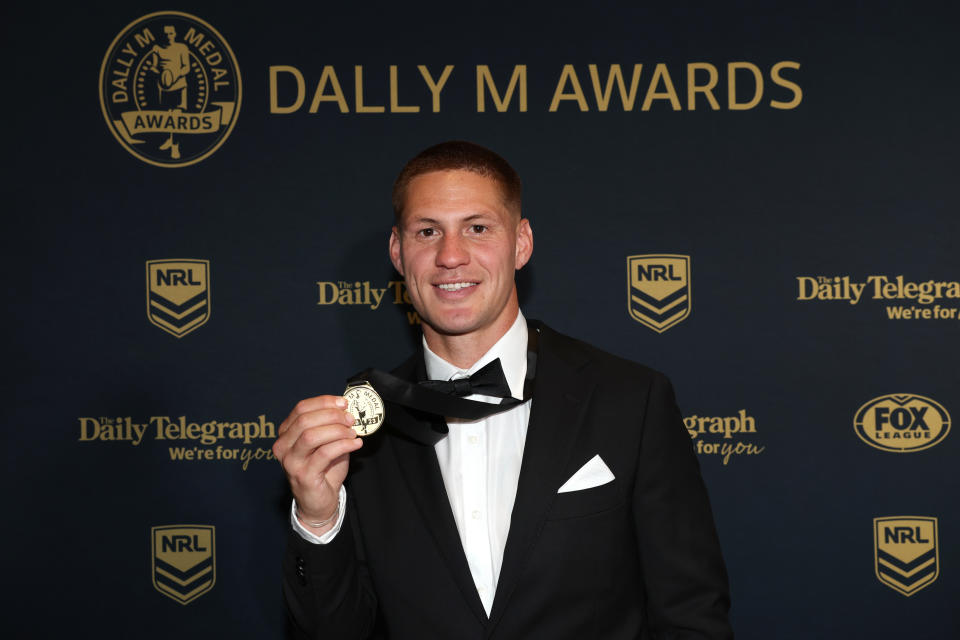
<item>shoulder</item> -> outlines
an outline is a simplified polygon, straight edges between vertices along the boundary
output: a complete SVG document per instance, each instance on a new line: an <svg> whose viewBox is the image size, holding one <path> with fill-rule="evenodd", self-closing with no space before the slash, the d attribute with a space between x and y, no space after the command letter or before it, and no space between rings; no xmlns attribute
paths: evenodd
<svg viewBox="0 0 960 640"><path fill-rule="evenodd" d="M639 437L650 438L649 434L683 434L679 441L689 443L689 437L681 425L681 416L673 386L664 374L652 368L608 352L584 341L561 334L544 325L538 328L541 341L536 376L540 379L540 367L544 366L544 375L551 378L544 391L551 394L553 388L582 390L582 397L589 397L591 420L596 424L603 424L608 431L612 425L618 425L620 437L634 430Z"/></svg>
<svg viewBox="0 0 960 640"><path fill-rule="evenodd" d="M536 329L540 337L543 352L548 357L556 357L579 369L583 375L606 381L613 379L619 380L635 388L638 383L649 385L655 382L660 382L669 384L664 374L645 365L608 352L589 343L558 332L540 321L531 321L531 327Z"/></svg>

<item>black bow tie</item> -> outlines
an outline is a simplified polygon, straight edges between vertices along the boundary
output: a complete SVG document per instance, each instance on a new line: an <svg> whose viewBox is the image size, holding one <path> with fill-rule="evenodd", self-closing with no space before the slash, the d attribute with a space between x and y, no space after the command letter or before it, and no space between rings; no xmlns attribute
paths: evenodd
<svg viewBox="0 0 960 640"><path fill-rule="evenodd" d="M510 389L505 377L499 358L497 358L481 368L472 375L458 379L446 380L429 380L420 382L419 386L439 392L459 397L465 397L475 394L493 397L508 398L512 397Z"/></svg>

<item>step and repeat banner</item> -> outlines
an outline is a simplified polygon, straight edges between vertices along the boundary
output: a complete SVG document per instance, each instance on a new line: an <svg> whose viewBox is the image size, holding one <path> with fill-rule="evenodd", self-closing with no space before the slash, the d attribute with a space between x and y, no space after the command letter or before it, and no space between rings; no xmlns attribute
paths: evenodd
<svg viewBox="0 0 960 640"><path fill-rule="evenodd" d="M960 308L957 79L953 23L944 9L896 3L741 3L700 7L687 3L469 5L106 2L67 12L37 3L5 9L4 185L7 388L4 405L8 637L286 638L279 574L291 495L270 448L282 421L299 398L342 391L347 376L369 366L389 368L403 360L419 336L419 318L387 256L392 181L408 157L448 138L473 140L506 156L525 181L524 209L536 238L532 262L517 275L525 315L670 375L712 500L731 580L734 626L740 638L945 638L960 635L960 515L958 511Z"/></svg>

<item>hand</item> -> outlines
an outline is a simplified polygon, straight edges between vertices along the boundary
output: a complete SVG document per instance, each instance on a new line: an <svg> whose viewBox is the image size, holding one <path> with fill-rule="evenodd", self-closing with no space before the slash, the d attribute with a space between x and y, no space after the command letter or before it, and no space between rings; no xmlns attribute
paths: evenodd
<svg viewBox="0 0 960 640"><path fill-rule="evenodd" d="M280 461L289 481L303 525L320 535L335 526L335 519L323 528L313 527L303 520L318 522L330 518L336 510L340 488L347 474L349 463L349 453L362 447L362 440L353 429L354 417L346 411L347 402L343 397L326 395L306 399L299 402L278 428L278 437L272 448L274 454Z"/></svg>

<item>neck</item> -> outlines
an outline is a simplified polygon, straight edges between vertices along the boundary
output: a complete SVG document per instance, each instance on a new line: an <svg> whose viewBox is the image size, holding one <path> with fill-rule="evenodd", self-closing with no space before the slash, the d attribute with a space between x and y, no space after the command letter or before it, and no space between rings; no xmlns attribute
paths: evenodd
<svg viewBox="0 0 960 640"><path fill-rule="evenodd" d="M519 305L513 304L500 317L496 323L484 329L460 335L442 334L426 324L422 325L425 341L432 352L446 361L461 369L468 369L472 366L504 336L516 320L519 312Z"/></svg>

